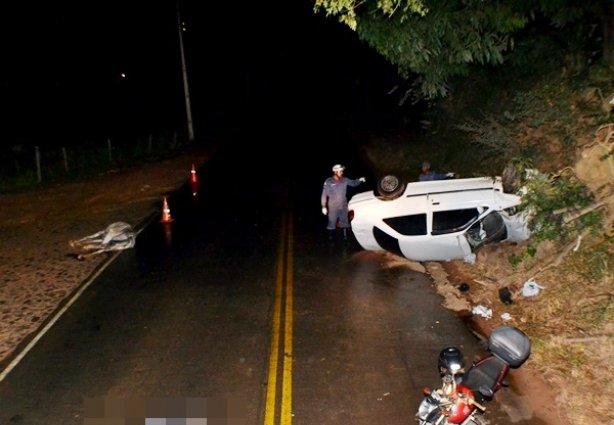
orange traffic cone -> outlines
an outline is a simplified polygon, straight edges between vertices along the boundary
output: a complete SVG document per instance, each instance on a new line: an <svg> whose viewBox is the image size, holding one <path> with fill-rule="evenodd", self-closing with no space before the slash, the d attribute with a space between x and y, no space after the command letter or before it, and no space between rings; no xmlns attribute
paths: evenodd
<svg viewBox="0 0 614 425"><path fill-rule="evenodd" d="M191 173L191 177L190 179L191 183L198 183L198 177L196 171L195 166L196 165L192 164Z"/></svg>
<svg viewBox="0 0 614 425"><path fill-rule="evenodd" d="M173 221L167 199L167 197L164 197L162 211L162 216L160 222L163 223L169 223Z"/></svg>

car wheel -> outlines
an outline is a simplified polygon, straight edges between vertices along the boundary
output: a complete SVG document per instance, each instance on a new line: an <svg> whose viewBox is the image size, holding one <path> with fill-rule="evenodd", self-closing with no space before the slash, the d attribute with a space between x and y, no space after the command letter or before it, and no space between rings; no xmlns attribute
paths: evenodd
<svg viewBox="0 0 614 425"><path fill-rule="evenodd" d="M379 196L385 199L393 199L397 198L404 192L405 188L405 184L400 180L398 176L394 175L386 175L378 180L376 186L377 191Z"/></svg>
<svg viewBox="0 0 614 425"><path fill-rule="evenodd" d="M506 166L502 173L502 182L503 188L505 193L517 193L520 188L522 171L519 167L513 164L508 164L510 165Z"/></svg>

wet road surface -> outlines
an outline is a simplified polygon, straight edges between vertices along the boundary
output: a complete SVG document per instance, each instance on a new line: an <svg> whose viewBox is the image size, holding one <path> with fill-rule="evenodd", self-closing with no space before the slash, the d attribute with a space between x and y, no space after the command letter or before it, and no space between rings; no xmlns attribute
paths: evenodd
<svg viewBox="0 0 614 425"><path fill-rule="evenodd" d="M237 400L245 423L346 424L378 423L399 424L413 423L423 385L437 386L436 358L440 349L451 344L461 347L469 359L482 348L460 319L442 307L428 277L405 268L388 268L380 255L361 251L353 239L329 242L324 235L325 219L319 213L320 176L282 173L262 161L234 163L223 157L201 172L201 186L195 198L187 186L169 200L174 219L172 224L153 223L139 235L135 249L121 254L116 259L0 385L0 424L84 424L88 399L114 397L121 399L172 398L193 398Z"/></svg>

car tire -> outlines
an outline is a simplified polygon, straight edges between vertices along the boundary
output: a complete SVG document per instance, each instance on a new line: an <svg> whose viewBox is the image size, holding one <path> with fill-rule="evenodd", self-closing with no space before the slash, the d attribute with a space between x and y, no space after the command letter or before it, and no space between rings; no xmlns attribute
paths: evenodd
<svg viewBox="0 0 614 425"><path fill-rule="evenodd" d="M379 196L384 199L389 200L398 198L405 190L405 183L401 181L399 177L395 175L390 174L384 176L377 181L376 185L376 189Z"/></svg>
<svg viewBox="0 0 614 425"><path fill-rule="evenodd" d="M513 164L508 164L505 168L502 173L502 182L503 188L505 193L511 193L513 194L518 192L520 188L522 171L519 167Z"/></svg>

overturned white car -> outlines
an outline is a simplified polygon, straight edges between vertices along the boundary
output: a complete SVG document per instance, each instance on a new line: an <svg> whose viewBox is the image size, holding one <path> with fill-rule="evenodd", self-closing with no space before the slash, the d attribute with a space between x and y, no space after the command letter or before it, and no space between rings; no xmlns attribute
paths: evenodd
<svg viewBox="0 0 614 425"><path fill-rule="evenodd" d="M475 252L481 245L502 241L519 242L527 240L530 234L526 215L515 212L521 201L520 195L505 193L500 178L487 177L428 181L402 184L396 176L388 175L379 180L376 191L365 192L354 195L349 203L352 230L362 249L375 251L386 250L416 261L443 261L462 258L469 263L475 261Z"/></svg>

